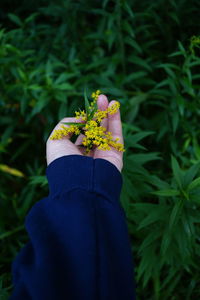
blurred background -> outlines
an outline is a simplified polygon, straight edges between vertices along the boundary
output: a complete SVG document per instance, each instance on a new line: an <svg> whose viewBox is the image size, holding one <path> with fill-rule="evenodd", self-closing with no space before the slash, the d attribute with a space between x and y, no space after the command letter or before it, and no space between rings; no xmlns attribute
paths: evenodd
<svg viewBox="0 0 200 300"><path fill-rule="evenodd" d="M196 0L142 0L100 0L55 1L37 0L21 1L1 0L0 11L0 179L0 300L7 300L12 291L11 274L11 262L28 239L24 225L25 217L33 204L48 195L48 187L45 173L46 168L45 143L51 131L61 118L72 116L77 108L84 108L83 90L86 84L89 95L98 88L108 96L109 101L116 99L120 102L126 152L124 153L123 186L120 200L126 214L132 246L132 251L135 267L133 272L137 285L137 300L157 300L200 299L200 129L200 2Z"/></svg>

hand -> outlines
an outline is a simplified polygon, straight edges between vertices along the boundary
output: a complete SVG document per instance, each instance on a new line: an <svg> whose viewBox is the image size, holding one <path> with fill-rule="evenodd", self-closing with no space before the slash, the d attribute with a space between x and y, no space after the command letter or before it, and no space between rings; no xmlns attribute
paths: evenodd
<svg viewBox="0 0 200 300"><path fill-rule="evenodd" d="M54 160L60 157L68 155L72 155L76 154L79 155L83 155L84 148L80 146L82 142L82 140L85 135L81 134L78 136L75 143L73 143L69 140L72 134L67 135L69 136L63 138L60 140L50 140L50 135L47 141L46 146L46 150L47 166ZM111 146L111 150L105 150L107 151L97 149L97 146L93 146L90 152L87 156L93 157L94 159L101 158L107 160L116 166L121 173L123 166L123 152L117 150ZM112 115L108 114L108 118L106 118L101 122L101 126L105 127L107 131L111 132L113 139L119 138L119 143L124 144L122 132L122 127L120 113L119 109L118 112ZM101 94L98 98L97 102L99 110L105 110L113 104L114 100L109 103L107 97ZM53 130L51 134L53 134L53 131L60 128L61 122L80 122L80 118L79 120L75 118L65 118L60 121Z"/></svg>

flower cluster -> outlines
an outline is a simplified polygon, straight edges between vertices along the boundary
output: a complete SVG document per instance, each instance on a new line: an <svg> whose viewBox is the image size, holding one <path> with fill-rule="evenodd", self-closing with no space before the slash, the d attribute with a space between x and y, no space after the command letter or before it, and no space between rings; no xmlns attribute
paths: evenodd
<svg viewBox="0 0 200 300"><path fill-rule="evenodd" d="M86 137L83 138L83 145L90 148L90 147L92 144L98 146L98 149L105 150L111 150L110 145L117 149L119 151L123 151L123 145L116 142L120 139L118 138L116 138L114 142L112 139L112 137L111 132L105 132L106 130L106 128L101 126L98 126L98 124L95 120L91 120L86 124L85 129L86 129L85 134Z"/></svg>
<svg viewBox="0 0 200 300"><path fill-rule="evenodd" d="M50 138L52 140L57 139L61 139L66 136L70 133L74 133L74 134L78 135L82 132L80 130L77 126L73 125L69 126L71 127L67 127L63 125L61 125L61 129L54 130L54 131Z"/></svg>
<svg viewBox="0 0 200 300"><path fill-rule="evenodd" d="M195 54L194 49L195 47L200 48L200 36L192 36L190 39L190 51L193 53L191 54Z"/></svg>
<svg viewBox="0 0 200 300"><path fill-rule="evenodd" d="M84 110L79 112L75 111L76 119L78 119L82 118L82 120L86 121L87 120L87 116Z"/></svg>
<svg viewBox="0 0 200 300"><path fill-rule="evenodd" d="M95 93L94 91L91 96L94 100L95 101L97 101L99 96L101 93L100 89L99 91L98 89Z"/></svg>
<svg viewBox="0 0 200 300"><path fill-rule="evenodd" d="M106 118L108 113L112 115L116 113L120 107L120 103L117 101L106 110L104 111L97 109L97 100L101 92L100 90L95 91L97 92L93 92L91 96L93 100L89 106L87 98L85 104L87 113L83 110L79 112L75 111L76 119L84 121L87 123L63 123L71 126L67 127L61 124L61 129L55 130L49 139L60 139L66 136L70 133L73 133L77 135L81 133L85 135L82 141L82 143L86 148L85 154L88 154L94 145L98 147L98 149L105 150L111 150L111 146L120 151L124 152L125 150L122 143L118 143L119 138L113 139L111 132L107 132L105 127L100 126L101 121Z"/></svg>

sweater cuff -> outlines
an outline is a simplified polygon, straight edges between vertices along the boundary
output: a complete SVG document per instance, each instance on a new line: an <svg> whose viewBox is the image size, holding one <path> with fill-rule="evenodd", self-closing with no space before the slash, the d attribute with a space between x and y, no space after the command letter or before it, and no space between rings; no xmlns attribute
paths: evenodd
<svg viewBox="0 0 200 300"><path fill-rule="evenodd" d="M102 194L111 200L116 197L119 197L121 190L123 181L122 176L117 167L110 162L104 159L99 158L95 159L94 158L80 155L67 155L56 159L50 163L46 170L46 175L48 180L49 186L49 192L50 196L55 196L63 192L69 191L75 188L85 189L86 190L96 192Z"/></svg>

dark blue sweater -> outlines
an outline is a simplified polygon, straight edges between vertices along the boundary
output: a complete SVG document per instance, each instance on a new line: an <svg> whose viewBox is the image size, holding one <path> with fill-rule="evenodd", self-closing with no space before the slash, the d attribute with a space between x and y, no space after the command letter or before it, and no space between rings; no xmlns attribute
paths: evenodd
<svg viewBox="0 0 200 300"><path fill-rule="evenodd" d="M58 300L62 299L71 300L135 300L134 264L131 252L131 246L124 211L119 201L122 184L122 175L115 166L106 160L78 155L70 155L61 157L55 160L47 167L46 172L49 185L49 195L35 204L30 211L25 220L25 225L30 240L21 250L12 264L12 270L14 290L10 300Z"/></svg>

